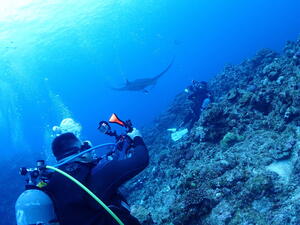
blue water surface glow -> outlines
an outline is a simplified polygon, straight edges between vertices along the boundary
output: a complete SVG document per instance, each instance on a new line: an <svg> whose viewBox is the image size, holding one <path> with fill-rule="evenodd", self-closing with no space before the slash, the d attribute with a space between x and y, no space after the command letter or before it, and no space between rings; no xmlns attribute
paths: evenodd
<svg viewBox="0 0 300 225"><path fill-rule="evenodd" d="M0 0L0 139L5 147L1 150L2 166L11 165L6 173L11 177L20 165L32 162L39 157L49 158L49 148L51 141L51 128L59 123L63 118L72 117L83 125L83 136L98 144L109 140L96 131L98 121L108 118L113 111L125 120L129 118L139 127L148 124L164 110L175 96L187 86L192 79L208 80L222 69L226 63L241 63L245 58L249 58L262 48L269 48L280 51L287 40L294 40L299 36L300 21L299 17L300 5L299 0L184 0L143 0L8 0ZM156 86L147 94L140 92L119 92L109 89L113 87L121 87L127 79L131 80L153 76L161 72L170 62L175 55L175 63L168 73L160 79ZM6 201L8 211L0 211L0 214L12 215L12 197ZM0 191L0 199L7 199L6 193ZM5 183L9 178L0 175L1 183ZM1 223L10 224L6 216ZM15 180L22 179L15 174ZM24 187L14 186L15 190Z"/></svg>

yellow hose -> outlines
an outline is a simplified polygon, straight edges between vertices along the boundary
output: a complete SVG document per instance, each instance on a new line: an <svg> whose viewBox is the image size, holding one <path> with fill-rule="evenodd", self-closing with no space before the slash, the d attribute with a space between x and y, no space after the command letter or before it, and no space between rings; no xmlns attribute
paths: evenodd
<svg viewBox="0 0 300 225"><path fill-rule="evenodd" d="M85 191L101 205L112 217L116 220L118 224L123 225L125 225L124 224L113 211L106 206L105 203L100 200L96 195L80 182L76 179L70 175L59 169L55 167L50 166L46 166L46 168L57 172L66 177L75 183L81 188Z"/></svg>

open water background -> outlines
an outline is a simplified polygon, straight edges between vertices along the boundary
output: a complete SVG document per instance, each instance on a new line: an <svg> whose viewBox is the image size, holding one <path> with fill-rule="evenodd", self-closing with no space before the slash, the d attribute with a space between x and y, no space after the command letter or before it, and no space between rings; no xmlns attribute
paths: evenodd
<svg viewBox="0 0 300 225"><path fill-rule="evenodd" d="M228 63L236 64L253 55L262 48L269 48L280 51L287 40L294 40L299 36L300 20L299 16L300 0L208 0L170 0L158 1L108 0L104 1L94 0L0 0L0 139L2 144L0 165L2 166L0 180L3 187L7 185L8 180L14 187L22 182L16 171L21 163L28 164L43 156L49 156L49 145L51 141L51 127L58 125L63 118L71 117L83 125L82 136L91 140L96 144L109 140L96 131L98 121L108 118L113 111L124 119L130 118L138 128L148 124L166 108L176 94L183 90L193 79L208 80L217 73ZM148 94L140 92L116 92L109 88L122 86L126 80L151 77L161 72L169 63L174 55L176 59L173 66L169 71ZM9 189L10 195L1 190L0 198L5 199L3 206L8 206L0 212L4 218L12 214L13 200L18 196ZM12 220L0 220L0 224L9 224ZM16 189L22 190L23 186Z"/></svg>

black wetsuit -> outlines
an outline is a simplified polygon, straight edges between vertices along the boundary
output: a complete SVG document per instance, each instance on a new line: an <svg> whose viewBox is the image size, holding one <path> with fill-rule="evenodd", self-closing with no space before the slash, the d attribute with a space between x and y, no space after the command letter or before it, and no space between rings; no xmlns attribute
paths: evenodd
<svg viewBox="0 0 300 225"><path fill-rule="evenodd" d="M190 100L190 113L187 114L184 120L183 125L189 127L187 128L191 129L196 121L198 121L199 118L201 113L201 107L203 103L206 98L210 98L210 96L209 92L206 87L199 87L199 85L192 85L187 88L188 92L188 94L187 99Z"/></svg>
<svg viewBox="0 0 300 225"><path fill-rule="evenodd" d="M120 204L123 198L118 192L119 186L133 177L143 170L148 165L149 161L148 151L141 137L135 137L133 141L133 146L130 158L121 158L117 155L111 160L101 160L98 164L74 162L65 165L60 168L74 177L87 186L91 190L107 205L115 212L125 225L140 225L137 219L133 217L127 209ZM43 189L52 197L60 225L114 225L118 223L93 199L74 183L58 173L54 173L50 180L49 184Z"/></svg>

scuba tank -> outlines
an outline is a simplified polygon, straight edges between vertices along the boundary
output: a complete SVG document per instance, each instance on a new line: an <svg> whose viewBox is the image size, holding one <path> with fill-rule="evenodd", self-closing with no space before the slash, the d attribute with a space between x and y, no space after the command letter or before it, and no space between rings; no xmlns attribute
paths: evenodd
<svg viewBox="0 0 300 225"><path fill-rule="evenodd" d="M15 209L17 225L59 225L52 200L41 188L45 184L44 182L47 176L46 171L43 170L44 164L44 160L38 160L37 163L37 167L32 169L22 168L20 170L20 174L24 176L27 175L27 179L26 180L27 184L25 190L18 198L15 205Z"/></svg>
<svg viewBox="0 0 300 225"><path fill-rule="evenodd" d="M59 225L54 209L53 202L47 194L41 190L37 189L28 189L23 192L19 197L16 202L15 206L17 225L36 225L41 224L50 225Z"/></svg>

